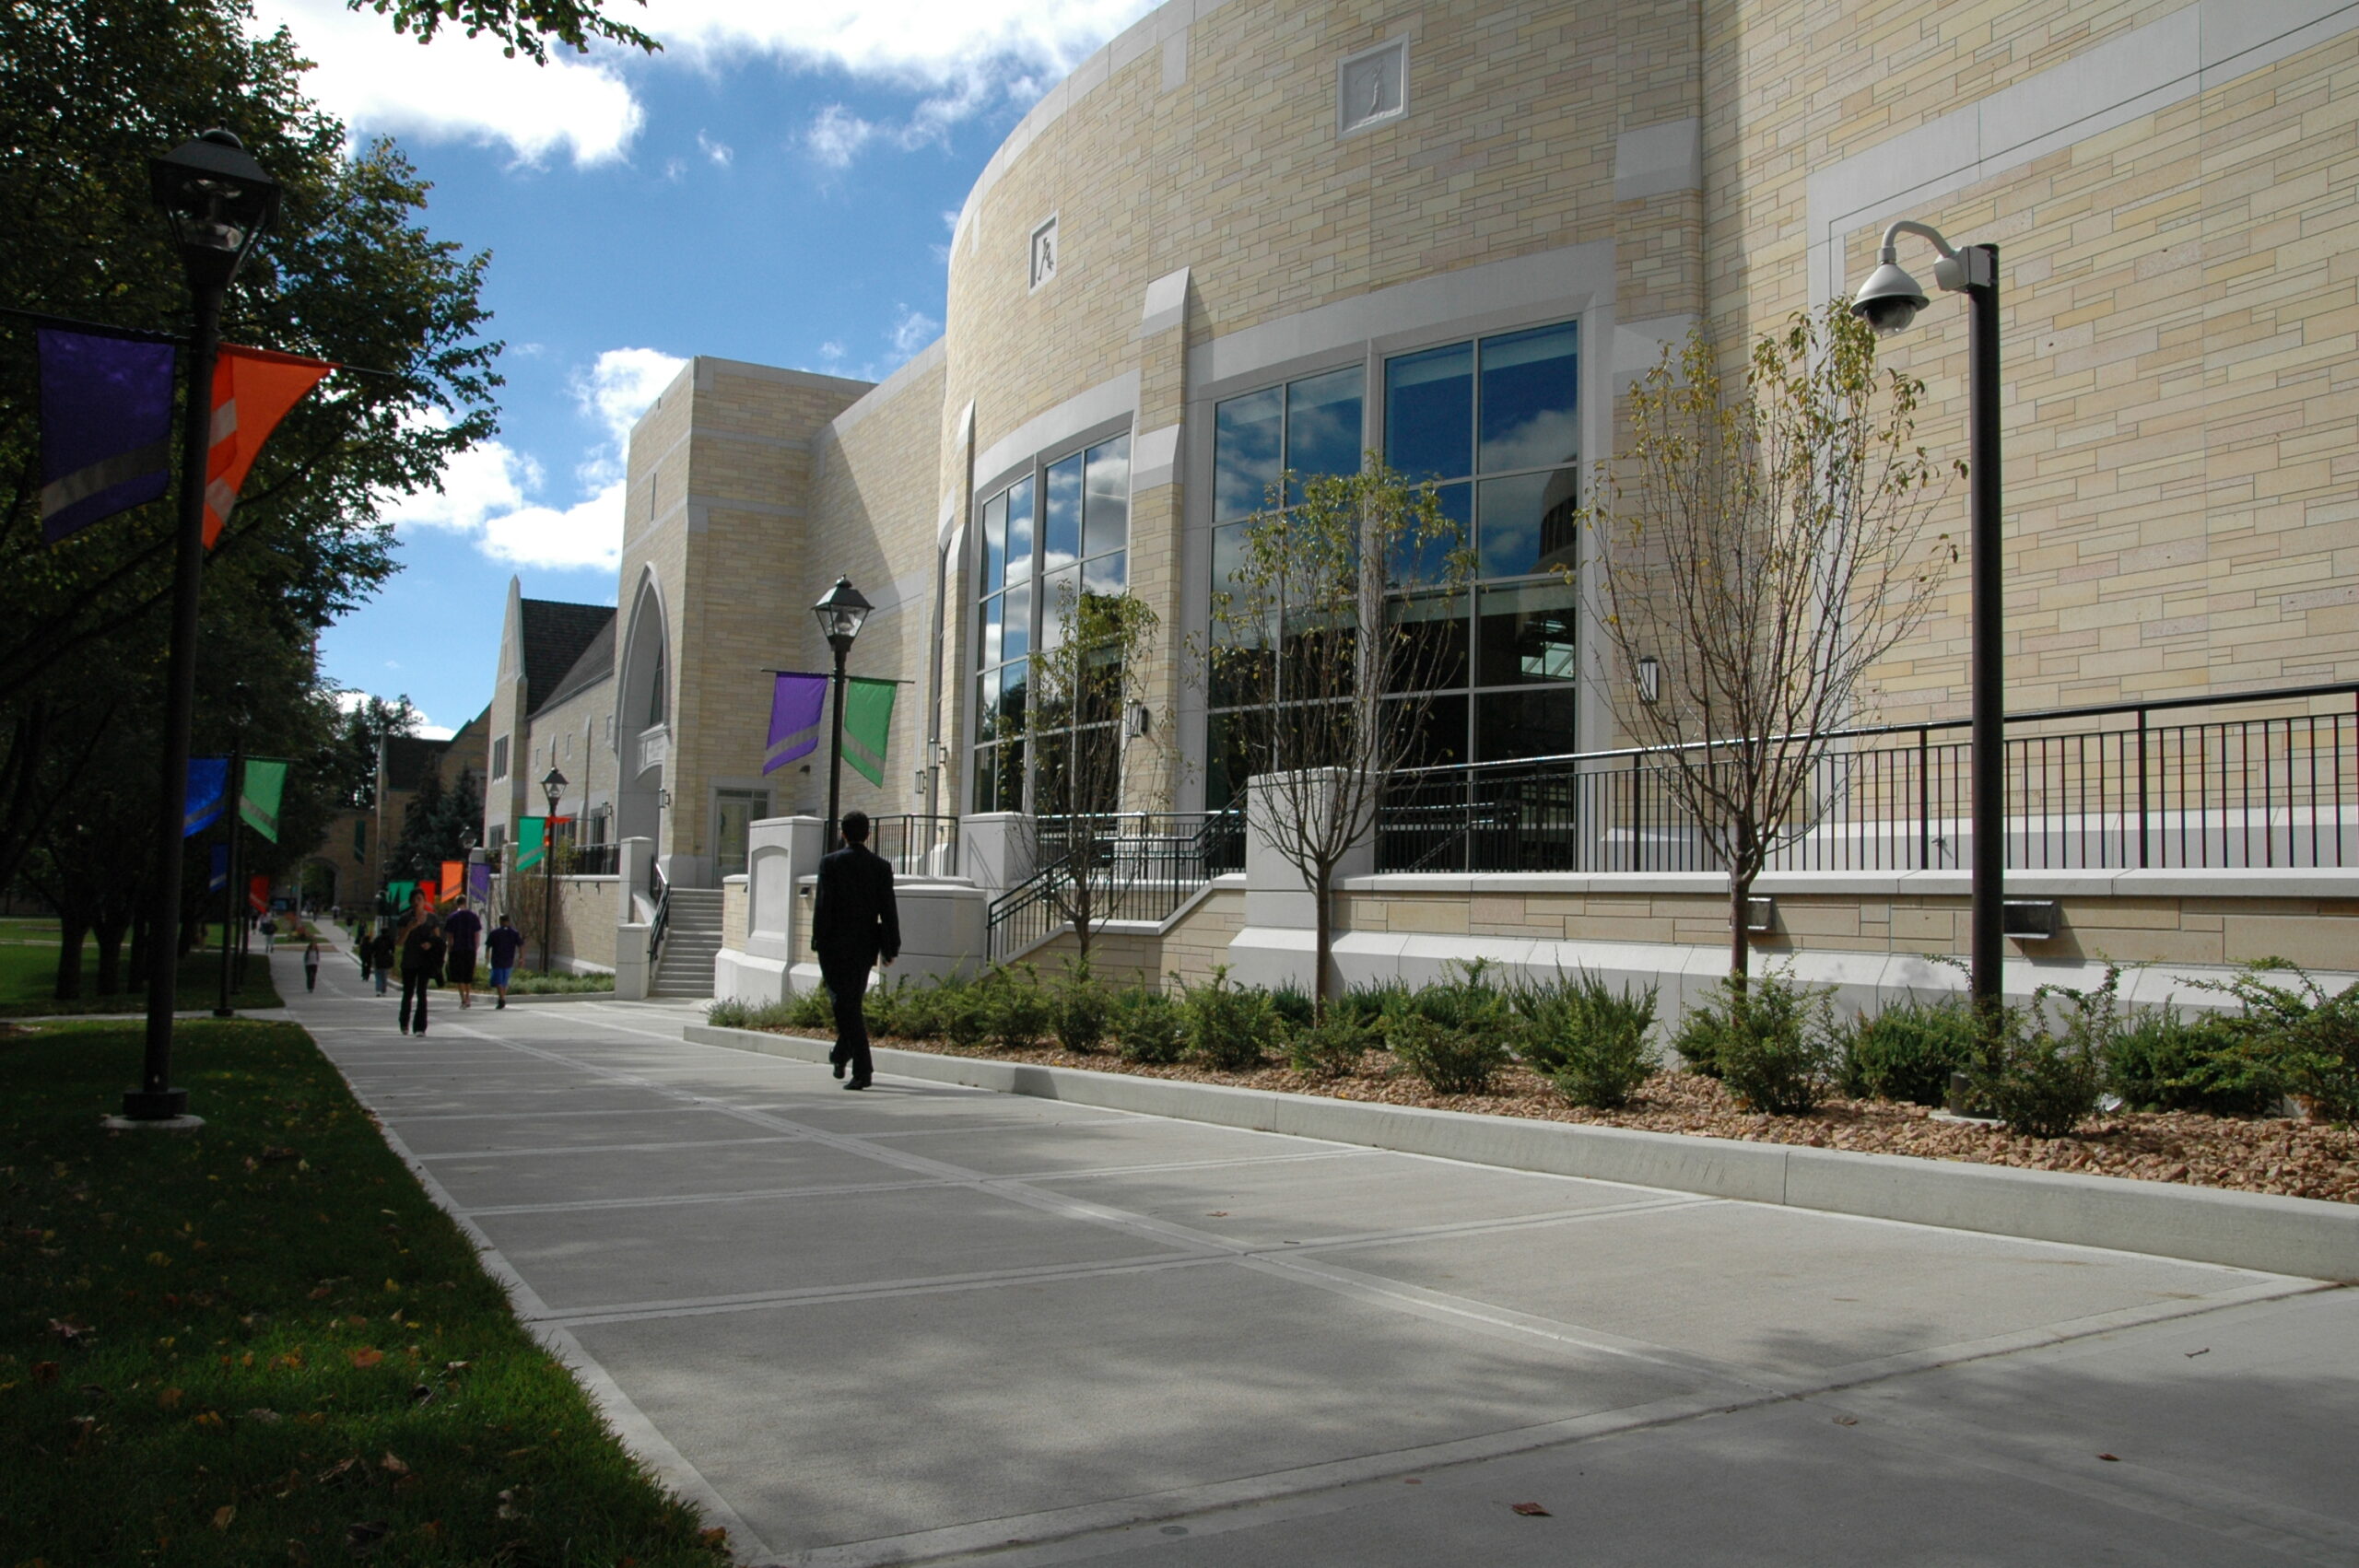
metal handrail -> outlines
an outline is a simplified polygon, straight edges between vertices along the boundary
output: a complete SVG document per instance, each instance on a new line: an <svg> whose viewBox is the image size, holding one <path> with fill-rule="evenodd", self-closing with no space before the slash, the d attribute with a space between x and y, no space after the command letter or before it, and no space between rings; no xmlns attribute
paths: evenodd
<svg viewBox="0 0 2359 1568"><path fill-rule="evenodd" d="M1032 875L1001 894L990 906L988 949L994 963L1002 961L1073 925L1079 909L1073 890L1085 882L1089 888L1094 920L1165 920L1214 877L1244 865L1242 813L1227 811L1206 813L1124 813L1039 819L1033 824L1038 861Z"/></svg>
<svg viewBox="0 0 2359 1568"><path fill-rule="evenodd" d="M651 897L654 905L648 945L648 960L651 977L659 959L661 944L666 932L668 919L669 889L666 880L653 855L648 856Z"/></svg>

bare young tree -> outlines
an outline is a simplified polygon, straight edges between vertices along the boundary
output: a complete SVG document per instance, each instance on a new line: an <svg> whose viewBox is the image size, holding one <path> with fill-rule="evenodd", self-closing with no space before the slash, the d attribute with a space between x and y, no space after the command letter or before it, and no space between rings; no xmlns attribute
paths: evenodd
<svg viewBox="0 0 2359 1568"><path fill-rule="evenodd" d="M1029 701L1018 724L1032 761L1036 864L1044 869L1062 861L1052 893L1060 915L1074 930L1081 964L1088 963L1094 930L1114 908L1121 886L1135 871L1120 858L1120 811L1127 799L1134 810L1152 810L1168 801L1168 767L1134 755L1143 748L1157 752L1171 725L1151 723L1133 734L1132 714L1147 708L1150 674L1161 623L1146 603L1125 592L1099 592L1062 588L1044 648L1031 661Z"/></svg>
<svg viewBox="0 0 2359 1568"><path fill-rule="evenodd" d="M1215 591L1209 663L1218 702L1244 709L1233 775L1268 791L1270 808L1257 828L1316 895L1314 996L1322 1017L1330 988L1333 878L1344 859L1374 830L1386 783L1395 771L1421 758L1436 687L1464 649L1460 642L1474 556L1461 526L1444 515L1431 484L1412 485L1370 451L1361 473L1300 478L1288 473L1272 486L1267 506L1245 526L1239 557Z"/></svg>
<svg viewBox="0 0 2359 1568"><path fill-rule="evenodd" d="M1741 986L1748 971L1747 898L1769 858L1810 832L1842 794L1828 731L1864 720L1870 669L1923 624L1956 549L1946 533L1928 536L1929 521L1948 476L1913 440L1923 383L1876 367L1872 332L1837 303L1755 344L1740 387L1725 386L1715 352L1699 333L1663 358L1629 397L1633 439L1619 462L1600 466L1587 518L1596 541L1609 652L1621 668L1608 685L1625 731L1661 752L1666 790L1728 874L1731 976Z"/></svg>

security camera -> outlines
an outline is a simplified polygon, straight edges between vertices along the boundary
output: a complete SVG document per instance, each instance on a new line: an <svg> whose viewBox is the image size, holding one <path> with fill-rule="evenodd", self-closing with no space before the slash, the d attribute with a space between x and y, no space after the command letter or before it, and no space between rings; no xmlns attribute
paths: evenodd
<svg viewBox="0 0 2359 1568"><path fill-rule="evenodd" d="M1859 289L1850 309L1880 336L1890 336L1906 329L1930 301L1916 280L1891 259L1887 249L1886 257Z"/></svg>

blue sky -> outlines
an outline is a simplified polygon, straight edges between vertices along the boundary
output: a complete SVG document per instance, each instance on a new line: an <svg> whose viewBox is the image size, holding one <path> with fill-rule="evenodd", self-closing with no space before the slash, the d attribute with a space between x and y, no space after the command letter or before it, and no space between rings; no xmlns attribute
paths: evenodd
<svg viewBox="0 0 2359 1568"><path fill-rule="evenodd" d="M488 700L507 580L520 574L527 596L613 603L622 436L688 356L702 353L875 380L939 334L950 221L996 144L1045 89L1149 6L1147 0L669 0L616 9L667 43L653 60L607 50L536 67L453 34L422 49L338 0L257 0L261 24L288 26L316 67L311 92L358 135L392 134L434 186L425 220L436 236L493 253L485 294L504 354L499 438L452 464L441 490L393 500L403 568L376 600L323 637L324 674L351 690L412 696L437 733L461 725Z"/></svg>

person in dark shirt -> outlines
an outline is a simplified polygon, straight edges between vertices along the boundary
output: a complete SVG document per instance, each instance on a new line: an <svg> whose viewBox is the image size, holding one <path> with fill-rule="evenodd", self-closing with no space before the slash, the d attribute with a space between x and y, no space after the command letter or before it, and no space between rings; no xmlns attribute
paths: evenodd
<svg viewBox="0 0 2359 1568"><path fill-rule="evenodd" d="M438 919L429 914L410 927L403 941L401 954L402 991L400 1024L402 1033L424 1035L428 1028L428 1000L432 981L439 978L448 946ZM415 1010L413 1028L413 998Z"/></svg>
<svg viewBox="0 0 2359 1568"><path fill-rule="evenodd" d="M468 906L467 897L461 895L452 912L443 921L449 950L444 970L446 980L459 991L462 1009L471 1008L478 944L483 930L482 920Z"/></svg>
<svg viewBox="0 0 2359 1568"><path fill-rule="evenodd" d="M868 1088L874 1069L863 1008L872 969L880 961L888 967L897 959L900 942L891 865L865 847L871 825L865 813L856 810L845 814L841 825L846 847L820 859L812 915L812 942L833 1007L838 1038L829 1059L837 1078L851 1071L848 1091Z"/></svg>
<svg viewBox="0 0 2359 1568"><path fill-rule="evenodd" d="M513 928L507 914L502 913L498 924L486 940L486 948L490 965L490 982L497 994L496 1011L507 1006L507 992L513 968L523 941L522 934Z"/></svg>
<svg viewBox="0 0 2359 1568"><path fill-rule="evenodd" d="M397 955L397 944L392 922L388 920L380 924L376 933L370 941L370 953L373 963L376 991L379 996L385 996Z"/></svg>

